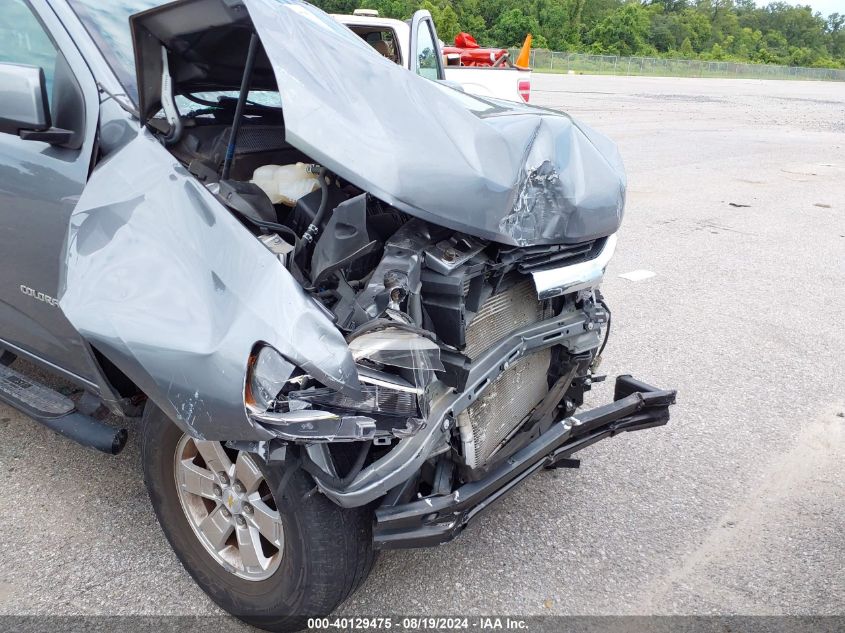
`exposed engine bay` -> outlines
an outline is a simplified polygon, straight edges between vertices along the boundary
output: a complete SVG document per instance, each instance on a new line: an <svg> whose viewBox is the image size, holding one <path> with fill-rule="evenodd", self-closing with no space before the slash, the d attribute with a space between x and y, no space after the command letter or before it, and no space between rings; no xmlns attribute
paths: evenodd
<svg viewBox="0 0 845 633"><path fill-rule="evenodd" d="M593 279L568 293L563 286L541 298L534 275L592 261L608 247L608 237L574 245L515 247L457 232L408 215L326 170L286 143L280 109L244 102L241 126L236 123L237 100L225 96L180 121L180 138L170 140L169 150L277 257L343 333L355 360L361 389L354 395L333 390L299 369L283 384L261 369L282 362L271 349L256 350L253 376L247 397L254 420L285 444L302 445L303 464L341 504L357 505L382 495L416 472L417 493L448 493L457 482L476 479L547 430L554 421L571 416L583 402L610 316ZM403 439L427 448L385 478L384 466ZM369 471L375 487L351 485Z"/></svg>
<svg viewBox="0 0 845 633"><path fill-rule="evenodd" d="M232 288L214 269L214 291L230 292L248 318L229 339L208 338L211 355L231 370L247 343L252 345L243 386L243 407L250 429L219 424L224 410L232 417L232 384L223 371L204 371L202 392L160 359L147 354L144 334L125 324L144 369L153 365L159 406L192 433L223 435L272 461L294 461L313 476L322 493L343 507L360 507L382 498L387 505L457 493L461 486L484 479L560 429L582 405L609 331L610 313L598 289L614 249L625 202L625 173L613 143L562 113L466 95L396 67L331 19L301 16L310 9L296 2L245 1L246 11L206 0L193 0L208 11L169 15L158 8L132 17L139 73L139 118L192 178L183 191L199 183L204 190L191 201L212 196L271 253L253 251L254 265L223 258L219 269L229 275ZM322 56L301 56L315 40L341 47L356 69L354 80L321 67ZM115 250L76 260L68 268L80 275L97 267L96 259L122 256ZM140 230L158 235L159 227L132 215ZM175 358L194 368L194 345ZM227 247L206 219L209 239ZM193 264L200 277L207 262L202 254ZM544 457L533 447L527 465ZM285 295L264 299L271 286ZM237 292L243 283L251 284L249 295ZM257 274L271 283L252 286ZM218 42L232 43L224 56ZM91 318L80 308L78 321Z"/></svg>
<svg viewBox="0 0 845 633"><path fill-rule="evenodd" d="M379 501L373 538L379 547L404 547L446 542L478 512L541 468L572 467L571 454L605 437L666 424L675 395L627 376L616 377L613 402L585 411L583 394L604 377L596 375L612 317L599 288L613 252L625 205L625 173L613 142L564 114L516 103L480 99L415 75L381 57L351 31L299 0L189 0L137 14L130 19L136 50L141 134L127 135L126 146L97 166L70 220L60 308L93 349L188 436L259 455L267 464L306 470L324 496L343 508L357 508ZM320 41L345 59L347 72L338 74L325 55L302 55ZM133 392L104 384L116 406ZM163 282L128 292L134 280L156 276Z"/></svg>

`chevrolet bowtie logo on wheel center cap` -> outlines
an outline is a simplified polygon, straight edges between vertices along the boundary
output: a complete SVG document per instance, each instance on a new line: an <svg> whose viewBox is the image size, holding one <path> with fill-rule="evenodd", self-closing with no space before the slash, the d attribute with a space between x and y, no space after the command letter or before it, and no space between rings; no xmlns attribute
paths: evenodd
<svg viewBox="0 0 845 633"><path fill-rule="evenodd" d="M227 508L232 514L240 514L242 511L243 501L237 493L231 490L225 492L224 501Z"/></svg>

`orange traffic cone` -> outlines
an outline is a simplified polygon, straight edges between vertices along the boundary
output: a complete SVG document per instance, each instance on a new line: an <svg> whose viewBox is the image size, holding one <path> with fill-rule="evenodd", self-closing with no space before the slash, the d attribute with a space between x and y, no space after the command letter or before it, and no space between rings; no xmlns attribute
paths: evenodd
<svg viewBox="0 0 845 633"><path fill-rule="evenodd" d="M526 38L520 53L515 63L515 67L526 69L530 68L530 56L533 36L529 33Z"/></svg>

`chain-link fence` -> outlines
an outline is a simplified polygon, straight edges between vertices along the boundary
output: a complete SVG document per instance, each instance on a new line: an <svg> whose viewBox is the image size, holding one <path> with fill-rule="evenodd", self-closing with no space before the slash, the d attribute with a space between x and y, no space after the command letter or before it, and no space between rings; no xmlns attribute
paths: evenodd
<svg viewBox="0 0 845 633"><path fill-rule="evenodd" d="M608 55L557 52L540 49L532 50L531 66L536 72L635 75L688 77L821 80L845 81L845 69L814 68L761 64L751 64L731 62L643 57L623 57ZM519 54L517 49L513 54L513 59Z"/></svg>

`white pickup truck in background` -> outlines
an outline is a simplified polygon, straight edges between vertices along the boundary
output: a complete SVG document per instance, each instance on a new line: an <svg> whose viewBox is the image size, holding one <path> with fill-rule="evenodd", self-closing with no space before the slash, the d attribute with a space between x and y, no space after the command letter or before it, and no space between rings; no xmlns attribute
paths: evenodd
<svg viewBox="0 0 845 633"><path fill-rule="evenodd" d="M336 20L345 25L373 46L376 50L389 59L424 77L435 80L445 80L458 85L469 94L528 103L530 96L531 70L512 66L476 67L444 64L444 57L431 14L425 10L417 11L409 22L379 17L377 11L359 10L353 15L332 15Z"/></svg>

